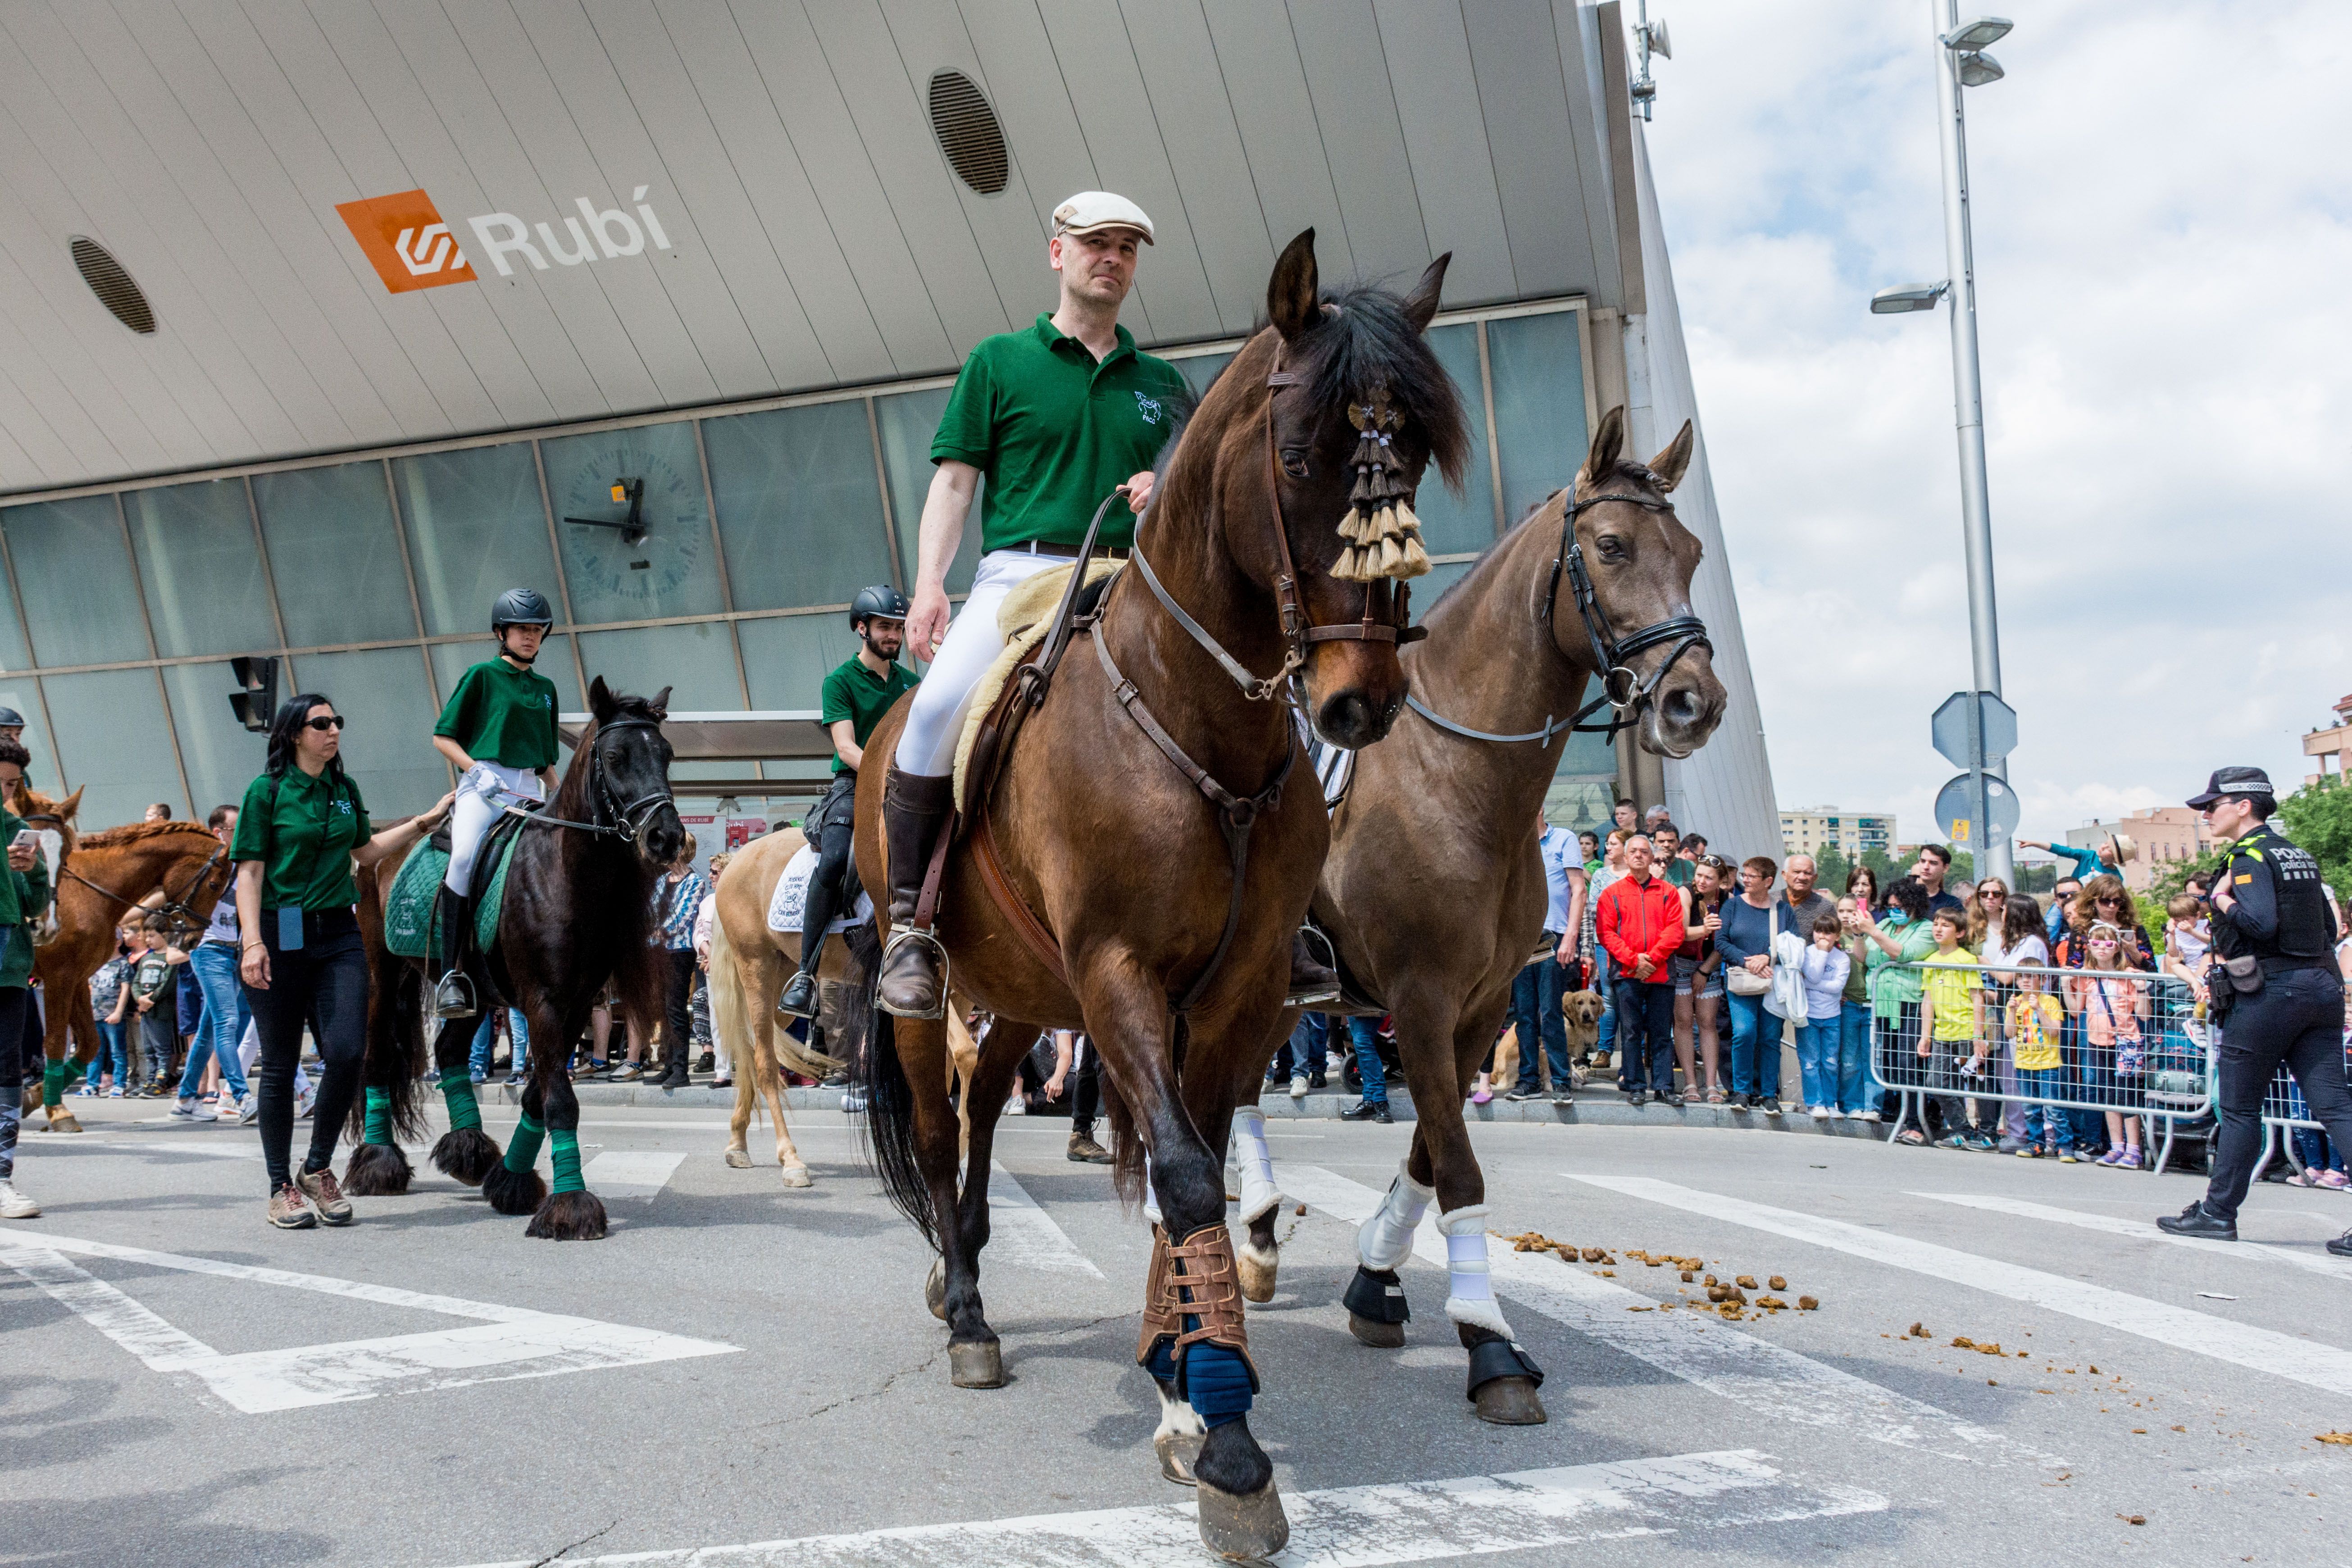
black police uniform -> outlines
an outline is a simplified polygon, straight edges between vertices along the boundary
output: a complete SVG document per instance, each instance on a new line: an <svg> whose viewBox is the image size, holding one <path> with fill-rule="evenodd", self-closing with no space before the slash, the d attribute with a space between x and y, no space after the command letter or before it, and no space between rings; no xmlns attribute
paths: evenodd
<svg viewBox="0 0 2352 1568"><path fill-rule="evenodd" d="M2204 1208L2216 1218L2232 1222L2247 1191L2262 1142L2262 1102L2283 1061L2291 1070L2312 1112L2339 1149L2352 1149L2352 1089L2347 1087L2343 1039L2344 984L2333 953L2338 929L2315 859L2265 823L2235 842L2217 886L2235 901L2212 911L2213 961L2207 978L2213 1014L2221 1025L2219 1099L2221 1131ZM2228 969L2230 959L2252 960L2238 965L2241 974Z"/></svg>

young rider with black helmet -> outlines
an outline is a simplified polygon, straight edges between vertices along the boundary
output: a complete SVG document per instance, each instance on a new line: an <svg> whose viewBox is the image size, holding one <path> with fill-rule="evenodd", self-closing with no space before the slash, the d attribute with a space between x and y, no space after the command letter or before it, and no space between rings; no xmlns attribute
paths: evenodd
<svg viewBox="0 0 2352 1568"><path fill-rule="evenodd" d="M516 801L545 802L555 788L554 765L557 760L556 691L552 682L531 668L554 617L547 598L533 588L518 587L500 595L492 612L491 627L499 654L464 671L435 726L434 745L462 773L451 818L451 854L436 911L447 962L434 995L434 1014L443 1019L472 1016L478 1009L464 971L470 934L465 910L481 843L500 813Z"/></svg>
<svg viewBox="0 0 2352 1568"><path fill-rule="evenodd" d="M851 607L851 626L861 640L859 652L829 673L822 689L822 716L836 750L832 785L803 822L803 833L819 856L803 903L802 963L778 1002L778 1011L792 1016L814 1017L816 1011L815 976L828 925L838 912L852 849L856 780L866 740L901 694L918 686L918 678L894 661L902 647L908 600L892 584L875 584L860 591Z"/></svg>

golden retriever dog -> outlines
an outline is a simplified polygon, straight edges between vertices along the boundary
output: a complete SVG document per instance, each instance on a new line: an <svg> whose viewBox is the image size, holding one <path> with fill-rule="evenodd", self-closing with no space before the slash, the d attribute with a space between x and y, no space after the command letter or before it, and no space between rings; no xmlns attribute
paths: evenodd
<svg viewBox="0 0 2352 1568"><path fill-rule="evenodd" d="M1580 1082L1584 1067L1601 1068L1607 1066L1598 1048L1599 1023L1604 1008L1603 999L1598 990L1583 990L1564 994L1561 1003L1570 1062L1576 1066Z"/></svg>

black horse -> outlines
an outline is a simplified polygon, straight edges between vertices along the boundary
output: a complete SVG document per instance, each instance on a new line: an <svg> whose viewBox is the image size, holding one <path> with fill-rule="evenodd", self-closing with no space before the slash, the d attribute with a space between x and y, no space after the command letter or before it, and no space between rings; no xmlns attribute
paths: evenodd
<svg viewBox="0 0 2352 1568"><path fill-rule="evenodd" d="M494 941L468 962L469 978L482 1004L519 1008L528 1026L530 1073L515 1139L505 1152L481 1130L474 1110L467 1051L479 1018L445 1021L432 1048L450 1104L452 1126L431 1152L436 1168L483 1192L498 1213L532 1215L527 1236L555 1239L597 1239L607 1233L604 1206L580 1181L577 1100L565 1068L568 1049L611 984L631 1016L650 1021L662 1016L664 953L649 942L655 882L683 849L685 835L667 782L672 749L661 733L669 689L649 700L614 693L598 676L588 694L592 716L552 803L520 826ZM354 1113L362 1125L343 1184L360 1195L404 1193L412 1173L394 1135L420 1137L425 1130L419 1074L424 961L395 957L383 946L382 910L395 878L387 872L362 902L373 979L365 1105ZM553 1193L535 1168L541 1140L552 1140ZM480 886L488 887L493 857L485 853Z"/></svg>

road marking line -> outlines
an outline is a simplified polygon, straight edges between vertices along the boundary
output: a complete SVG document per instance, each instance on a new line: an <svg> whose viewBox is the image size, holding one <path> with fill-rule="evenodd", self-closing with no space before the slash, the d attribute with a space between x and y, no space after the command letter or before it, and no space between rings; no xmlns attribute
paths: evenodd
<svg viewBox="0 0 2352 1568"><path fill-rule="evenodd" d="M1104 1279L1101 1270L1074 1244L1057 1224L1034 1200L1002 1163L992 1160L989 1193L991 1217L991 1247L988 1256L993 1259L1045 1271L1084 1275Z"/></svg>
<svg viewBox="0 0 2352 1568"><path fill-rule="evenodd" d="M1911 1195L1978 1209L2070 1225L2084 1228L2238 1258L2258 1258L2342 1280L2352 1281L2352 1263L2340 1262L2329 1256L2307 1254L2271 1245L2177 1236L2165 1232L2153 1223L2071 1210L2002 1196L1914 1191Z"/></svg>
<svg viewBox="0 0 2352 1568"><path fill-rule="evenodd" d="M1791 1480L1754 1450L1736 1450L1424 1482L1340 1488L1296 1494L1283 1499L1292 1532L1279 1561L1288 1568L1369 1568L1604 1541L1885 1511L1887 1499L1862 1489ZM844 1564L920 1563L923 1568L992 1568L1013 1561L1033 1568L1198 1568L1203 1558L1194 1503L1170 1504L880 1530L848 1534L563 1560L578 1568L639 1568L728 1563L733 1568L838 1568ZM478 1568L530 1568L533 1559L520 1559Z"/></svg>
<svg viewBox="0 0 2352 1568"><path fill-rule="evenodd" d="M0 1259L156 1371L195 1375L229 1407L251 1414L464 1385L733 1352L740 1347L593 1320L43 1234L37 1240L0 1237ZM111 1284L67 1261L66 1254L128 1261L152 1267L324 1293L478 1321L469 1327L225 1355L182 1331Z"/></svg>
<svg viewBox="0 0 2352 1568"><path fill-rule="evenodd" d="M1885 1444L1955 1458L1995 1461L2061 1462L1998 1432L1716 1321L1674 1311L1630 1314L1627 1307L1654 1305L1656 1300L1562 1263L1550 1256L1502 1249L1490 1249L1491 1279L1505 1296L1640 1361L1758 1413L1804 1426L1834 1427ZM1360 1224L1381 1203L1382 1193L1317 1166L1278 1163L1277 1183L1286 1194L1343 1221ZM1446 1241L1426 1216L1414 1237L1416 1256L1442 1269L1447 1267Z"/></svg>
<svg viewBox="0 0 2352 1568"><path fill-rule="evenodd" d="M590 1190L605 1198L650 1200L658 1195L687 1156L682 1152L620 1151L606 1149L586 1163L582 1177Z"/></svg>
<svg viewBox="0 0 2352 1568"><path fill-rule="evenodd" d="M1571 1179L1716 1219L1835 1250L2043 1308L2095 1324L2340 1394L2352 1394L2352 1352L1962 1251L1841 1222L1710 1194L1649 1178L1570 1174Z"/></svg>

